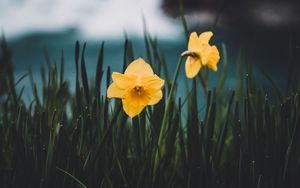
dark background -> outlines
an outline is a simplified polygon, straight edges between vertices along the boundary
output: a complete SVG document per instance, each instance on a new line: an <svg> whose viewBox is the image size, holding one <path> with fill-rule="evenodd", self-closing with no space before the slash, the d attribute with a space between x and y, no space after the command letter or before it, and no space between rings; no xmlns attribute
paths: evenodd
<svg viewBox="0 0 300 188"><path fill-rule="evenodd" d="M212 43L217 45L222 52L221 45L226 44L228 53L230 70L228 86L234 86L235 74L235 64L238 59L241 52L243 56L243 65L250 64L256 69L263 68L276 82L282 88L286 87L287 80L290 75L293 80L299 79L297 72L300 68L299 64L300 58L300 2L295 0L183 0L183 5L184 13L188 26L189 32L196 31L199 33L204 31L211 30L214 32ZM47 48L52 61L59 62L61 51L64 50L66 63L66 78L71 81L72 88L75 75L74 58L74 45L76 40L82 42L87 41L87 66L89 77L93 77L95 68L95 64L99 47L101 41L106 41L106 50L104 67L111 66L112 70L121 71L124 38L123 31L120 31L122 37L97 37L92 39L86 38L77 31L76 25L62 29L55 29L55 26L50 23L46 29L21 33L16 37L9 37L10 33L5 32L7 26L0 23L4 32L7 37L8 43L12 53L16 79L27 73L30 66L33 71L34 77L39 83L39 75L40 65L46 63L43 54L43 49ZM178 55L186 48L186 44L179 12L179 0L162 0L157 8L162 12L161 17L176 25L181 34L179 36L171 36L168 38L158 35L159 43L160 47L165 54L171 73L176 63ZM128 33L133 43L136 56L145 56L143 37L140 35L132 34ZM22 6L31 0L15 0L14 6ZM130 12L125 11L121 17L125 17L128 20L134 20L131 16ZM23 18L11 21L12 24L22 23ZM29 21L39 19L39 16L27 18L25 14L24 17ZM141 11L136 7L129 7L129 11ZM96 20L95 25L101 28L101 20ZM47 13L47 5L40 4L45 10ZM140 3L145 3L145 7L150 0L145 0ZM6 7L1 6L0 11L3 15L3 10ZM104 20L114 20L113 18L105 17ZM105 2L110 2L113 0L98 0ZM28 85L29 81L23 80L24 84ZM104 11L113 11L104 7ZM117 7L119 1L114 0ZM158 16L154 22L160 21ZM50 3L52 1L44 0L44 2ZM137 14L142 18L142 12ZM62 14L61 17L71 16ZM89 11L85 11L84 14L89 14ZM129 4L134 5L133 0ZM222 56L220 66L222 68ZM147 13L145 17L147 22ZM28 93L29 99L31 94ZM260 77L257 79L265 79ZM212 83L212 87L216 84Z"/></svg>

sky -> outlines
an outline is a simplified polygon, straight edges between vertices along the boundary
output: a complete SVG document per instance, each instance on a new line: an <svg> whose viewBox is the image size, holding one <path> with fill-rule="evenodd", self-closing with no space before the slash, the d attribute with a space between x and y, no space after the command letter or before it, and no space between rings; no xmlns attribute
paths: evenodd
<svg viewBox="0 0 300 188"><path fill-rule="evenodd" d="M13 38L28 34L42 32L59 32L69 30L75 30L85 38L91 38L104 37L108 38L123 37L125 32L130 35L135 35L142 36L143 30L143 16L145 17L148 30L151 34L165 38L169 38L176 37L180 32L180 28L174 19L165 16L162 9L160 8L161 4L160 0L88 0L90 1L82 0L0 0L0 26L8 38Z"/></svg>
<svg viewBox="0 0 300 188"><path fill-rule="evenodd" d="M0 0L0 28L4 31L7 38L15 38L37 33L56 33L68 31L74 31L83 38L107 38L111 39L123 37L125 31L128 35L139 36L143 36L143 17L145 18L148 31L153 35L166 39L171 39L178 38L182 33L182 28L178 15L178 1L174 0L71 0ZM251 28L271 29L272 31L285 29L289 30L300 29L300 4L292 0L278 0L274 1L266 0L241 1L235 0L184 0L184 5L187 21L189 26L201 26L209 29L214 23L216 15L220 13L220 17L217 26L223 30L240 30L244 29L247 31Z"/></svg>

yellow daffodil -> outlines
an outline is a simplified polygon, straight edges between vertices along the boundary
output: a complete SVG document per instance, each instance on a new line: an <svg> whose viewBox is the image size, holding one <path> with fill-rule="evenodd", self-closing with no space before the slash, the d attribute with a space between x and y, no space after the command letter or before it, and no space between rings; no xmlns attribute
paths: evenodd
<svg viewBox="0 0 300 188"><path fill-rule="evenodd" d="M153 105L157 103L161 100L163 95L161 89L164 84L164 80L160 79L157 75L155 75L150 65L143 60L142 58L138 58L129 64L124 74L113 72L112 77L113 83L109 87L107 91L107 98L118 98L122 99L123 108L126 114L132 117L137 115L148 105Z"/></svg>
<svg viewBox="0 0 300 188"><path fill-rule="evenodd" d="M210 38L213 36L213 32L205 32L199 35L199 38L196 32L192 32L190 36L188 46L188 50L182 53L182 56L188 56L186 60L185 67L186 77L191 78L195 77L198 73L202 66L206 66L213 70L213 71L217 71L217 64L220 58L219 52L216 46L215 45L211 46L209 43Z"/></svg>

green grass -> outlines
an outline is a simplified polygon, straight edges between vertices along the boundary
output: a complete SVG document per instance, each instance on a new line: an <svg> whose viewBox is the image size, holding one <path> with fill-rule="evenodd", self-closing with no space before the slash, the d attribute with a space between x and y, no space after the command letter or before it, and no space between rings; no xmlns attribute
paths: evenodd
<svg viewBox="0 0 300 188"><path fill-rule="evenodd" d="M2 92L0 98L0 187L137 187L180 187L184 188L205 187L248 188L290 187L295 188L300 185L300 109L299 90L291 89L284 95L266 71L262 71L278 99L270 101L266 94L254 80L251 66L246 69L242 51L237 59L237 82L235 91L229 90L226 86L227 71L228 67L226 45L219 46L221 53L220 69L216 86L208 86L209 71L204 69L197 78L185 81L191 83L191 88L187 88L186 97L178 98L176 77L171 81L172 72L168 72L167 63L158 46L157 40L152 39L145 30L144 40L147 60L158 74L166 80L163 99L159 104L147 107L138 117L132 119L125 115L119 100L108 100L100 87L104 84L106 89L110 83L112 69L103 70L105 43L100 46L95 74L92 83L86 72L85 59L85 43L81 49L80 43L76 42L74 56L76 68L76 91L69 90L69 81L64 79L64 61L63 51L59 65L53 64L45 50L46 66L41 68L42 91L38 91L31 71L15 81L10 51L3 37L0 46L0 75ZM34 98L29 105L25 105L22 96L24 89L17 93L16 86L24 79L30 79ZM120 65L124 69L135 58L131 41L126 37L124 45L124 58ZM206 101L203 108L199 108L199 101ZM206 99L200 98L202 91ZM207 89L216 87L212 90Z"/></svg>

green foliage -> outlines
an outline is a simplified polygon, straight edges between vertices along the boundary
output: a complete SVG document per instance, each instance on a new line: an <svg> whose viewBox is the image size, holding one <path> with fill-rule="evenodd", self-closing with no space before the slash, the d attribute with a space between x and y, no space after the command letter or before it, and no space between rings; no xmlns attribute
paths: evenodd
<svg viewBox="0 0 300 188"><path fill-rule="evenodd" d="M103 83L107 88L110 83L111 69L103 70L105 47L103 42L100 47L94 84L88 81L85 63L85 43L81 51L79 41L75 46L76 88L74 92L69 89L69 82L64 79L64 56L62 52L59 68L51 62L45 49L47 68L41 67L42 90L40 95L31 71L15 82L9 51L6 42L2 39L0 65L5 67L6 81L1 83L5 89L0 98L0 186L4 188L9 187L158 187L258 187L295 187L299 186L300 161L300 108L299 89L285 97L280 95L280 100L270 102L266 94L255 85L252 73L248 68L246 77L241 64L242 52L237 61L237 91L228 91L226 87L227 67L227 54L225 45L222 46L222 69L219 74L216 89L208 90L208 72L188 82L192 82L192 89L188 90L184 99L178 98L176 92L179 84L176 80L178 75L167 71L167 64L155 41L145 32L145 46L149 63L166 81L163 100L157 105L146 108L138 117L131 119L124 114L120 101L107 99L100 89ZM18 94L15 85L28 76L31 82L34 99L28 106L22 99L23 88ZM131 41L126 37L124 45L124 54L123 71L134 56ZM198 106L201 100L206 101L204 110ZM206 95L204 100L199 97L202 89ZM168 76L175 75L172 82ZM106 84L102 81L106 74ZM272 80L271 87L275 86ZM180 58L178 70L181 62Z"/></svg>

